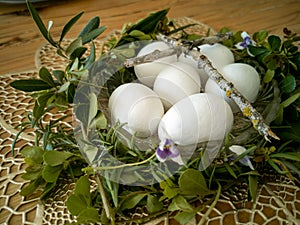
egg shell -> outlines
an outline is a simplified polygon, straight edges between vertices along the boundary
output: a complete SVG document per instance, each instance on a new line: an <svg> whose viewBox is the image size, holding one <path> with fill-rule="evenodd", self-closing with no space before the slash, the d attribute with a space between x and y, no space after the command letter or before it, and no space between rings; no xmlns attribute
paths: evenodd
<svg viewBox="0 0 300 225"><path fill-rule="evenodd" d="M160 71L167 67L170 63L175 62L178 58L174 55L166 57L153 61L154 62L145 63L138 65L134 66L134 70L136 75L140 82L146 85L147 86L152 88L155 80ZM142 56L150 53L156 50L161 50L159 51L165 50L170 48L167 44L161 41L157 41L149 44L145 46L141 49L137 55L138 56Z"/></svg>
<svg viewBox="0 0 300 225"><path fill-rule="evenodd" d="M161 140L168 138L172 140L179 145L191 145L208 141L212 141L223 140L226 133L231 130L233 122L233 114L229 105L224 99L216 95L207 93L198 93L185 98L178 102L168 110L162 118L158 128L158 135Z"/></svg>
<svg viewBox="0 0 300 225"><path fill-rule="evenodd" d="M153 88L154 92L156 92L161 99L166 110L168 109L177 102L186 97L193 94L200 92L201 87L201 83L200 78L196 70L191 66L185 63L181 62L174 62L168 67L164 69L160 72L155 80Z"/></svg>
<svg viewBox="0 0 300 225"><path fill-rule="evenodd" d="M241 63L235 63L224 66L221 70L221 73L227 81L232 82L235 87L248 101L253 102L256 100L259 91L260 83L260 78L258 72L251 66L247 64ZM213 93L223 97L230 105L233 111L234 112L238 112L239 108L233 100L227 97L225 91L221 90L220 88L213 80L209 79L206 84L205 88L205 92L209 93Z"/></svg>
<svg viewBox="0 0 300 225"><path fill-rule="evenodd" d="M198 62L191 57L192 56L181 54L178 59L179 62L182 62L188 64L194 68L197 72L200 78L201 83L201 87L204 89L206 82L207 81L209 77L205 71L201 68L198 68Z"/></svg>
<svg viewBox="0 0 300 225"><path fill-rule="evenodd" d="M160 120L164 113L164 109L161 101L158 95L152 90L146 86L138 83L128 83L119 86L112 94L109 99L109 108L111 115L111 120L113 125L118 121L121 123L126 123L123 128L133 135L134 133L139 137L148 137L156 133Z"/></svg>
<svg viewBox="0 0 300 225"><path fill-rule="evenodd" d="M207 57L212 64L215 69L219 70L226 65L233 63L234 63L234 56L230 49L227 47L219 43L216 43L212 45L207 44L201 45L199 46L200 50L201 53Z"/></svg>

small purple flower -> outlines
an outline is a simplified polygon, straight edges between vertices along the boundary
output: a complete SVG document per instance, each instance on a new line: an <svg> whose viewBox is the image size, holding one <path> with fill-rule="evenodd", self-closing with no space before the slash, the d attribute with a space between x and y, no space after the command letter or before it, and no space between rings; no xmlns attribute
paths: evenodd
<svg viewBox="0 0 300 225"><path fill-rule="evenodd" d="M234 153L235 153L235 156L232 157L235 158L245 152L247 150L242 146L237 145L233 145L229 147L229 150ZM249 157L246 154L246 156L239 160L239 162L246 166L249 166L251 170L254 170L254 168L251 162Z"/></svg>
<svg viewBox="0 0 300 225"><path fill-rule="evenodd" d="M256 44L256 42L252 40L249 34L248 33L244 31L244 32L241 33L241 37L243 38L243 41L236 44L235 47L238 49L242 49L240 50L247 49L248 51L248 46L255 46ZM247 52L251 55L249 52L249 51Z"/></svg>
<svg viewBox="0 0 300 225"><path fill-rule="evenodd" d="M156 150L156 157L157 157L159 161L164 162L169 158L173 161L178 163L179 165L183 165L184 163L182 160L180 153L175 144L171 139L165 139L161 141L160 144Z"/></svg>

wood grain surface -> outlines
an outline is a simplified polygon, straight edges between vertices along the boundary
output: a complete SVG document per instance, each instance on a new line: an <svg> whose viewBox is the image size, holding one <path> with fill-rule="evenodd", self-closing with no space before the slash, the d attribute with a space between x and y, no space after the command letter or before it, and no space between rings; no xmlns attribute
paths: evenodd
<svg viewBox="0 0 300 225"><path fill-rule="evenodd" d="M97 15L101 17L102 24L107 26L107 33L114 29L121 29L123 24L129 22L133 22L148 15L151 12L166 8L170 8L169 17L181 17L186 16L197 20L207 24L216 30L225 26L237 30L245 30L251 33L263 29L275 34L282 34L282 28L287 27L298 33L300 32L300 0L265 0L261 1L241 0L192 0L188 1L184 0L109 0L50 0L48 1L34 4L40 15L46 23L50 20L54 21L52 32L55 37L59 35L64 24L74 15L81 11L86 12L78 23L71 31L67 37L71 38L75 37L85 23L92 17ZM18 72L35 68L34 59L35 51L44 41L29 14L25 4L8 4L0 3L0 74Z"/></svg>

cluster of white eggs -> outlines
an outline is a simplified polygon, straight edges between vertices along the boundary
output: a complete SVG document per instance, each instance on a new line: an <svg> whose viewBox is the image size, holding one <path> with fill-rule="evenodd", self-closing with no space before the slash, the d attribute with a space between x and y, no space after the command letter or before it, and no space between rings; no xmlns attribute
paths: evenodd
<svg viewBox="0 0 300 225"><path fill-rule="evenodd" d="M138 79L137 83L129 83L121 85L111 94L109 101L109 109L111 113L112 124L118 122L126 124L123 126L129 133L134 134L139 137L147 137L158 134L159 138L162 140L169 138L179 145L189 145L207 141L222 140L226 132L231 130L233 122L233 112L238 111L238 107L231 99L227 98L225 94L214 81L213 82L203 70L197 68L197 62L188 56L182 55L178 58L174 55L148 63L141 64L134 67L135 72ZM247 64L235 63L233 54L229 48L217 43L213 45L207 44L200 46L201 53L205 55L216 69L229 81L251 102L255 100L259 91L260 81L259 75L254 68ZM170 47L162 42L153 42L142 48L138 54L138 57L152 52L155 50L164 50Z"/></svg>

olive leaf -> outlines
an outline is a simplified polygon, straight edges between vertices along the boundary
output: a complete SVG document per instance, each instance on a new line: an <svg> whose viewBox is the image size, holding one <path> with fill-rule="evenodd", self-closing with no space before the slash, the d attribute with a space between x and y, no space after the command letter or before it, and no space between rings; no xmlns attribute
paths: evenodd
<svg viewBox="0 0 300 225"><path fill-rule="evenodd" d="M83 44L81 36L80 38L78 38L72 41L65 51L67 56L69 56L70 57L73 52L77 49L81 47L82 47Z"/></svg>
<svg viewBox="0 0 300 225"><path fill-rule="evenodd" d="M10 87L11 86L16 89L26 92L29 92L38 91L50 89L53 87L49 85L49 84L42 80L38 79L24 79L20 80L16 80L10 83Z"/></svg>
<svg viewBox="0 0 300 225"><path fill-rule="evenodd" d="M97 15L96 17L91 18L88 22L83 28L80 32L78 36L78 37L82 37L93 30L99 27L100 23L100 19Z"/></svg>
<svg viewBox="0 0 300 225"><path fill-rule="evenodd" d="M79 13L72 18L67 23L63 28L62 32L60 36L59 42L61 42L67 33L76 22L80 19L83 14L83 12L81 12Z"/></svg>
<svg viewBox="0 0 300 225"><path fill-rule="evenodd" d="M126 209L131 209L137 206L141 201L147 194L145 193L139 193L125 197L125 200L121 202L120 210L122 211Z"/></svg>
<svg viewBox="0 0 300 225"><path fill-rule="evenodd" d="M169 10L170 9L165 9L151 14L147 17L136 24L130 27L131 28L127 30L127 33L129 33L133 31L134 30L138 30L146 34L147 34L154 31L157 27L159 22L160 21L164 18L165 18Z"/></svg>
<svg viewBox="0 0 300 225"><path fill-rule="evenodd" d="M53 79L51 74L50 73L45 67L41 67L39 71L39 76L41 79L42 80L46 82L49 86L53 87L57 86L56 85Z"/></svg>
<svg viewBox="0 0 300 225"><path fill-rule="evenodd" d="M62 84L65 77L65 72L61 70L54 70L52 71L53 75L60 84Z"/></svg>
<svg viewBox="0 0 300 225"><path fill-rule="evenodd" d="M31 3L27 0L26 2L30 13L33 19L40 31L43 36L49 43L55 47L58 47L57 43L53 40L51 36L43 22L40 17L38 13Z"/></svg>
<svg viewBox="0 0 300 225"><path fill-rule="evenodd" d="M104 26L97 28L89 32L82 36L82 44L85 44L95 39L106 30L106 27Z"/></svg>

